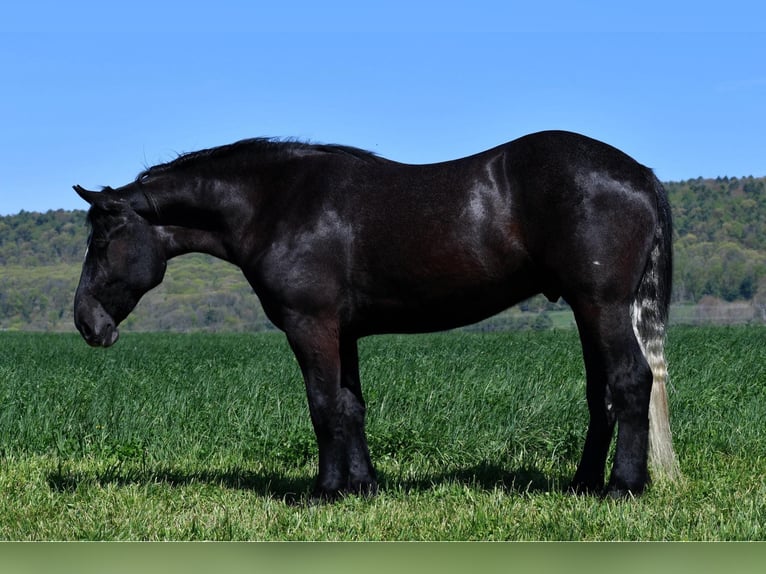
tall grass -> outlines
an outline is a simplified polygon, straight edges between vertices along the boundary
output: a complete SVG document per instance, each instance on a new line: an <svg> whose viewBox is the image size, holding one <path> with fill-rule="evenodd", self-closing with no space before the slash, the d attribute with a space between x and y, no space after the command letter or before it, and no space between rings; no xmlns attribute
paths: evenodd
<svg viewBox="0 0 766 574"><path fill-rule="evenodd" d="M669 341L672 424L684 478L677 484L657 483L639 500L618 503L565 493L578 460L587 424L583 367L575 331L373 337L360 343L362 378L368 405L368 436L382 491L373 499L351 497L333 505L313 506L307 496L316 467L315 445L299 370L282 335L170 335L126 333L112 350L89 349L76 335L0 333L0 539L746 539L764 539L766 487L766 329L742 328L672 329Z"/></svg>

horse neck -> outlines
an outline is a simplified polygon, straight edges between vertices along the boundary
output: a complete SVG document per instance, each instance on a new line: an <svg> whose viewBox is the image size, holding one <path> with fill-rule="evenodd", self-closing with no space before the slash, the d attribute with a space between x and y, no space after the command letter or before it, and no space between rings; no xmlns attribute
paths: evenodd
<svg viewBox="0 0 766 574"><path fill-rule="evenodd" d="M161 191L154 191L146 185L142 191L145 212L149 221L155 226L168 258L192 252L206 253L225 260L236 263L232 255L238 241L237 236L247 215L245 198L236 186L228 186L222 194L214 182L209 183L197 181L193 185L181 186L165 185L160 187Z"/></svg>
<svg viewBox="0 0 766 574"><path fill-rule="evenodd" d="M231 252L226 243L219 234L211 231L195 229L169 225L156 225L157 234L163 246L167 259L189 253L205 253L227 261L234 262Z"/></svg>

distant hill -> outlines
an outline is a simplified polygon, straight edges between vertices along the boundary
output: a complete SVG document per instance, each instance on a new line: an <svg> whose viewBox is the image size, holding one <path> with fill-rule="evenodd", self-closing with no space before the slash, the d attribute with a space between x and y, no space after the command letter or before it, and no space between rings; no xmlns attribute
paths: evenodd
<svg viewBox="0 0 766 574"><path fill-rule="evenodd" d="M766 277L766 178L735 178L699 179L665 184L673 211L675 228L675 253L674 300L696 302L707 296L729 301L753 299L759 288L759 281ZM766 298L766 284L761 284L762 293Z"/></svg>
<svg viewBox="0 0 766 574"><path fill-rule="evenodd" d="M739 178L696 179L665 184L674 213L675 243L674 303L700 303L745 301L761 305L766 315L766 178ZM88 233L84 211L58 211L44 213L22 212L16 215L0 217L0 329L72 330L72 304ZM164 283L145 296L125 326L137 330L171 330L246 331L271 328L256 298L238 268L204 255L188 255L170 261ZM544 301L536 301L523 307L541 310L557 308ZM504 324L526 324L518 321Z"/></svg>

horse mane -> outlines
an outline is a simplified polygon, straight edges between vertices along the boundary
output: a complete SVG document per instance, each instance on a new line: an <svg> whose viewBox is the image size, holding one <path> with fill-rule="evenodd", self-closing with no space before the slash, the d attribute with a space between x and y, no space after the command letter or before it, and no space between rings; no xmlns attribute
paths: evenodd
<svg viewBox="0 0 766 574"><path fill-rule="evenodd" d="M251 138L224 145L187 153L180 154L176 159L147 168L136 177L136 181L140 181L150 176L188 168L210 167L211 162L235 160L239 158L262 157L269 153L271 159L279 159L295 155L318 154L338 154L347 155L365 161L383 161L373 152L348 146L329 144L315 144L298 140L271 138Z"/></svg>

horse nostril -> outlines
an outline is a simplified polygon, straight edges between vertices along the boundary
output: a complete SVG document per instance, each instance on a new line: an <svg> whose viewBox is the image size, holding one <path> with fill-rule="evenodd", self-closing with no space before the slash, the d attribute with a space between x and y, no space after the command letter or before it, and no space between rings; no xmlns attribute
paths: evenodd
<svg viewBox="0 0 766 574"><path fill-rule="evenodd" d="M77 325L82 335L85 339L89 339L93 336L93 331L90 325L86 322L82 322Z"/></svg>
<svg viewBox="0 0 766 574"><path fill-rule="evenodd" d="M76 308L74 319L75 326L80 333L85 337L91 334L91 329L87 321L83 320Z"/></svg>

